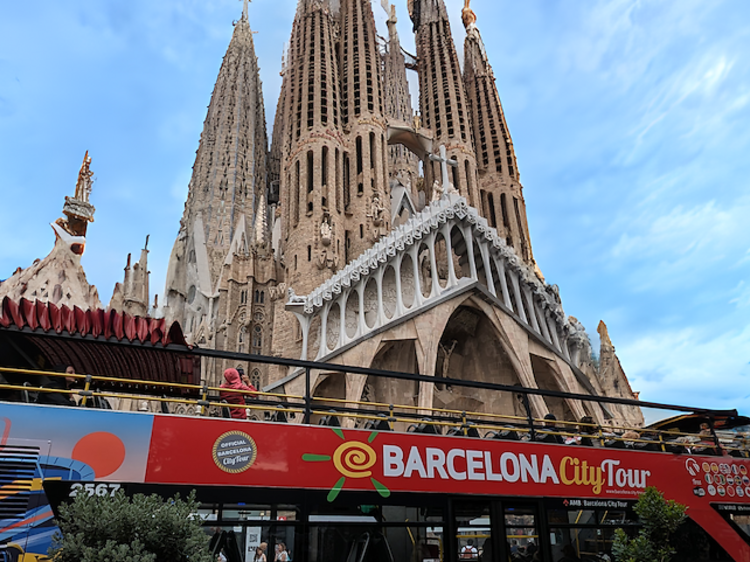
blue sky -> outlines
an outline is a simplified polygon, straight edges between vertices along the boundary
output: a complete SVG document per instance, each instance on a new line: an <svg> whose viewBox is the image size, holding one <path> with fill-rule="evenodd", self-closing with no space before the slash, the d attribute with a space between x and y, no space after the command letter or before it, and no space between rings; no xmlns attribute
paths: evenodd
<svg viewBox="0 0 750 562"><path fill-rule="evenodd" d="M597 322L604 319L626 372L643 399L722 408L735 407L750 415L750 59L750 3L742 1L534 0L473 0L516 148L536 260L550 283L558 283L566 312L582 320L598 349ZM131 251L135 256L150 233L152 292L161 292L211 91L242 3L235 0L128 1L72 0L66 3L45 1L5 3L0 7L0 260L0 280L50 252L54 238L48 223L60 216L64 196L72 193L84 151L90 149L96 178L92 199L97 210L82 263L106 304ZM250 5L270 131L280 85L279 68L297 1L257 0ZM405 2L397 2L402 42L414 52ZM460 49L464 33L459 18L463 0L447 0ZM377 1L372 4L382 25L383 13Z"/></svg>

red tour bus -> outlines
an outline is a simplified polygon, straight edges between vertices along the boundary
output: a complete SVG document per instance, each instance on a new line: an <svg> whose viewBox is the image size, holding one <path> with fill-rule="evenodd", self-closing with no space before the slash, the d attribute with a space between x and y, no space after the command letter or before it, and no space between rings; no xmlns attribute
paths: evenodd
<svg viewBox="0 0 750 562"><path fill-rule="evenodd" d="M47 351L73 359L87 357L111 376L41 372L0 365L0 478L0 562L35 562L45 558L55 529L54 508L78 494L153 493L168 496L196 491L207 536L215 555L230 562L252 562L257 546L265 547L268 562L276 559L273 550L284 550L294 562L557 562L561 560L609 561L615 528L634 534L639 530L633 504L648 485L688 507L689 518L675 540L678 562L750 561L750 461L743 434L730 430L750 421L731 413L594 396L197 349L147 342L140 347L59 337ZM379 404L316 396L310 381L321 371L330 377L354 374L388 378L387 384L438 385L442 392L459 391L459 387L504 393L517 414L454 411L410 405ZM306 386L303 394L253 393L243 401L222 401L222 392L240 392L200 385L200 355L241 362L247 367L272 363L297 369ZM594 422L592 417L571 420L569 405L577 401L581 412L605 412L626 407L684 411L688 414L648 428L620 428ZM537 394L559 418L553 423L530 405L529 395ZM77 378L73 386L43 384L43 377ZM122 378L123 366L150 379ZM53 405L68 402L66 396L77 399L78 407ZM236 419L237 409L245 410L247 419Z"/></svg>

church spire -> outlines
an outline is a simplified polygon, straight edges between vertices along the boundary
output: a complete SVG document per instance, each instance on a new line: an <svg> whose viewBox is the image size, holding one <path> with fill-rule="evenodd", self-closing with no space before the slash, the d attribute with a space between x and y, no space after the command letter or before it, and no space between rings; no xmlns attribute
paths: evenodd
<svg viewBox="0 0 750 562"><path fill-rule="evenodd" d="M338 29L327 0L300 0L294 22L283 73L282 91L279 100L279 110L283 109L286 117L277 121L283 130L274 130L274 137L280 134L280 140L274 140L274 159L281 158L280 195L284 236L281 249L286 268L285 281L301 293L311 290L344 264L346 220L344 184L347 179L348 146L343 136L339 66L335 41Z"/></svg>
<svg viewBox="0 0 750 562"><path fill-rule="evenodd" d="M236 24L213 90L198 148L179 234L171 257L166 290L166 307L173 318L183 323L189 307L204 313L210 306L201 300L213 298L217 293L223 266L236 235L249 241L251 232L245 230L253 224L259 194L267 188L267 137L261 83L247 11L247 1L243 1L243 15ZM244 232L236 232L240 226Z"/></svg>
<svg viewBox="0 0 750 562"><path fill-rule="evenodd" d="M389 36L383 56L384 90L384 98L385 114L390 122L401 122L409 125L414 123L410 91L406 73L406 61L396 26L397 22L396 9L395 5L384 3L384 9L387 5L388 15L387 24ZM399 177L401 181L405 181L402 176L407 175L411 186L411 197L416 198L417 179L419 174L418 158L403 145L399 144L389 148L389 170L393 178Z"/></svg>
<svg viewBox="0 0 750 562"><path fill-rule="evenodd" d="M425 127L432 130L434 134L433 151L437 152L439 146L445 145L450 158L458 162L458 166L452 169L452 182L461 195L466 197L471 206L478 206L478 192L476 182L476 164L472 141L465 89L445 5L443 0L411 0L409 4L410 15L415 30L420 86L420 109ZM439 167L433 162L425 167L425 180L428 187L441 177Z"/></svg>
<svg viewBox="0 0 750 562"><path fill-rule="evenodd" d="M534 263L530 242L524 201L513 144L498 92L494 74L487 55L483 41L476 23L477 17L470 7L470 0L465 0L465 6L462 11L462 20L467 32L464 49L464 81L468 99L476 153L480 197L476 205L491 225L505 238L507 242L526 263Z"/></svg>

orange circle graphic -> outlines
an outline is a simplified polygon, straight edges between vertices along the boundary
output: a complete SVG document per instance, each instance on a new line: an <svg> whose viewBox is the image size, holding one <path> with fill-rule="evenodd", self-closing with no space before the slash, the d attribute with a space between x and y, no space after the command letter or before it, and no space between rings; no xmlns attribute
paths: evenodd
<svg viewBox="0 0 750 562"><path fill-rule="evenodd" d="M84 436L75 445L72 452L72 458L88 465L93 469L97 479L110 475L120 468L124 461L126 452L125 446L119 437L109 432L95 432Z"/></svg>

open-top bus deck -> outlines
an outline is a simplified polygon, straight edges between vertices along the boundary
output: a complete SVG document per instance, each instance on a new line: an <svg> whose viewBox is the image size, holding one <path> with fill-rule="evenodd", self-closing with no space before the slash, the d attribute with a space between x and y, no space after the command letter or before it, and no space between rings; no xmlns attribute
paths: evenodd
<svg viewBox="0 0 750 562"><path fill-rule="evenodd" d="M103 376L75 375L77 388L67 390L33 385L34 377L65 375L0 367L16 383L0 384L0 389L32 401L34 394L61 393L79 397L79 407L0 402L0 544L0 560L33 561L44 558L55 528L53 508L78 494L157 493L166 496L196 490L207 534L215 538L211 544L231 562L251 561L258 546L282 543L298 562L429 562L534 560L555 562L573 554L582 560L609 560L615 528L638 532L633 504L648 485L657 487L666 497L687 505L690 519L683 528L677 560L750 560L750 459L741 434L720 430L738 419L735 412L722 412L497 385L481 385L484 391L513 392L522 403L535 392L554 399L688 411L681 421L708 421L712 426L711 436L664 425L659 430L625 428L540 419L497 414L419 408L409 405L358 403L313 396L308 387L304 395L256 393L236 409L248 411L251 419L232 419L218 388L169 382L121 380ZM353 372L430 384L478 386L476 383L297 361L308 382L314 370ZM100 407L132 395L145 402L188 404L193 415L114 411ZM253 356L259 363L284 361ZM128 395L114 388L128 384ZM33 381L19 386L20 375Z"/></svg>

